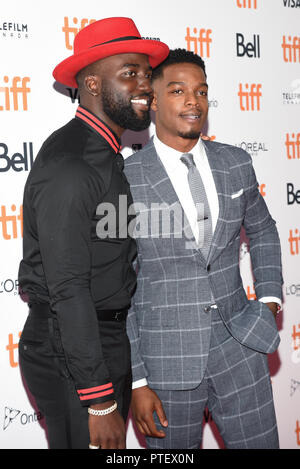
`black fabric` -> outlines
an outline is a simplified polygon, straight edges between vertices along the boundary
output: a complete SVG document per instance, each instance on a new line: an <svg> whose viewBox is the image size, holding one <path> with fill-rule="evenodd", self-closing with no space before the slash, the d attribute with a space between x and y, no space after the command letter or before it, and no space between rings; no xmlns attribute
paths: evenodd
<svg viewBox="0 0 300 469"><path fill-rule="evenodd" d="M141 40L141 37L135 36L125 36L123 37L115 38L115 39L101 43L91 46L91 48L106 44L116 42L120 42L130 40Z"/></svg>
<svg viewBox="0 0 300 469"><path fill-rule="evenodd" d="M134 240L125 231L132 218L126 210L132 203L129 185L122 170L122 155L116 155L109 142L90 126L76 118L50 136L43 145L35 161L25 186L23 207L24 215L23 257L19 271L20 294L26 294L30 304L41 303L49 304L57 319L66 363L76 389L84 389L102 386L111 382L109 367L103 351L96 310L118 310L129 307L136 282L136 274L131 264L137 252ZM98 224L105 220L106 212L98 209L102 203L115 207L116 221L116 233L108 232L105 237L99 237ZM125 210L120 215L119 198L126 201ZM81 402L85 406L91 402ZM112 399L110 394L105 400Z"/></svg>
<svg viewBox="0 0 300 469"><path fill-rule="evenodd" d="M79 399L64 356L57 319L46 306L36 305L30 312L19 343L19 361L22 374L29 391L34 397L38 408L45 418L47 429L47 436L50 449L87 449L89 444L88 417L87 408L82 406ZM126 422L131 398L131 384L130 347L126 332L126 322L102 322L98 321L98 329L101 339L103 353L108 365L108 370L114 386L114 395L109 399L116 399L118 404L118 410Z"/></svg>

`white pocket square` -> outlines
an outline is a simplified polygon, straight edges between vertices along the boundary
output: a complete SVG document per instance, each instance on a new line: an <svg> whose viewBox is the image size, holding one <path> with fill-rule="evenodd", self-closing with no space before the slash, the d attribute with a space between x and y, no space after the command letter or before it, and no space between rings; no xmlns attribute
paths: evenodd
<svg viewBox="0 0 300 469"><path fill-rule="evenodd" d="M243 189L242 189L237 192L231 195L232 200L233 199L238 197L242 195L243 193Z"/></svg>

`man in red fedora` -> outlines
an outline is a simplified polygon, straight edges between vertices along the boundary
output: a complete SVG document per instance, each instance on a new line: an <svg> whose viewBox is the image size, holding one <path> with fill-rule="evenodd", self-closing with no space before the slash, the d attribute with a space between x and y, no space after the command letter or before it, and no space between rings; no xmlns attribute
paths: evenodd
<svg viewBox="0 0 300 469"><path fill-rule="evenodd" d="M118 449L125 448L125 424L131 397L131 380L130 349L126 331L126 318L137 279L132 264L136 251L135 243L125 229L131 221L127 208L132 204L129 186L123 171L123 159L120 153L120 138L125 129L140 130L147 128L150 122L149 111L152 95L150 83L152 69L168 56L168 47L159 41L143 40L132 19L115 17L97 21L79 32L75 39L73 55L59 64L53 72L54 78L65 85L79 88L80 101L75 118L51 135L44 143L36 159L26 184L24 195L24 234L23 257L19 271L19 281L22 292L28 296L29 313L19 345L20 366L28 387L46 420L50 448L65 448ZM105 228L106 207L114 207L116 224L111 232ZM125 210L122 214L120 200L126 200Z"/></svg>

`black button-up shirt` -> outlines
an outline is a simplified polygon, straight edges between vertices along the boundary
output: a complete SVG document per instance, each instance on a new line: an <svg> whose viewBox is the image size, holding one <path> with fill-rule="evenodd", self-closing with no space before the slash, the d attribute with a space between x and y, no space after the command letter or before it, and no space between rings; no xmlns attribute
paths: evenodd
<svg viewBox="0 0 300 469"><path fill-rule="evenodd" d="M129 307L137 276L131 264L137 252L135 242L128 234L126 229L131 220L127 209L132 203L129 185L123 172L123 156L119 153L120 141L111 129L87 109L79 106L74 119L51 135L44 143L34 163L25 187L23 208L24 218L23 258L19 271L19 282L22 292L26 293L30 303L48 303L57 315L66 358L80 398L85 405L113 398L113 390L101 348L101 341L99 336L96 310L111 310Z"/></svg>

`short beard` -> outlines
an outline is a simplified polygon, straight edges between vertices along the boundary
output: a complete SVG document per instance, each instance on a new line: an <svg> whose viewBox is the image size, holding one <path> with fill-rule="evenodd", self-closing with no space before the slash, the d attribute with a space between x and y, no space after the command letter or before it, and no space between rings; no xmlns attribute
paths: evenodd
<svg viewBox="0 0 300 469"><path fill-rule="evenodd" d="M184 139L190 139L192 140L199 139L201 135L201 131L198 132L192 131L185 133L178 132L178 136Z"/></svg>
<svg viewBox="0 0 300 469"><path fill-rule="evenodd" d="M122 128L131 130L135 131L139 131L144 130L148 128L151 122L150 109L147 111L143 111L141 118L136 114L130 102L125 101L124 97L119 93L115 91L113 92L111 87L104 80L102 88L102 100L103 110L108 117L115 123Z"/></svg>

